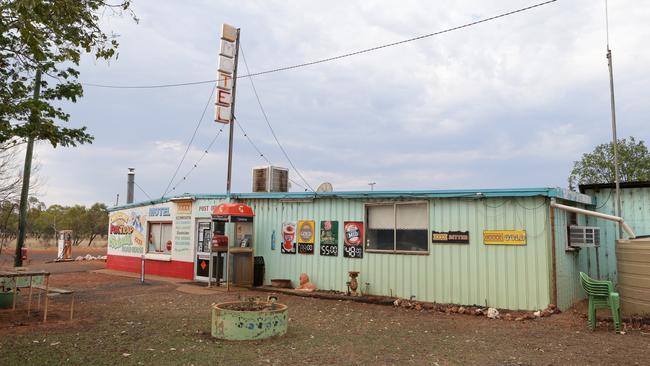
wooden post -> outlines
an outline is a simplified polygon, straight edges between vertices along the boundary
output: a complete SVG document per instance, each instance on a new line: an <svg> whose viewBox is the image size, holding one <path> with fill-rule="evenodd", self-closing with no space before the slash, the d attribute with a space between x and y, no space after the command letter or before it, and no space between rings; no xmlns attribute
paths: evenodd
<svg viewBox="0 0 650 366"><path fill-rule="evenodd" d="M13 300L12 311L15 311L16 306L17 292L17 279L15 276L13 279L14 284L13 293Z"/></svg>
<svg viewBox="0 0 650 366"><path fill-rule="evenodd" d="M72 297L70 309L70 320L74 319L73 318L74 306L74 295L75 297L74 291L71 295Z"/></svg>
<svg viewBox="0 0 650 366"><path fill-rule="evenodd" d="M46 277L45 293L44 308L44 315L43 322L45 323L47 319L48 306L49 298L48 296L49 292L49 273Z"/></svg>
<svg viewBox="0 0 650 366"><path fill-rule="evenodd" d="M29 294L28 309L27 314L29 317L31 309L32 289L33 290L32 286L33 276L30 276Z"/></svg>
<svg viewBox="0 0 650 366"><path fill-rule="evenodd" d="M19 223L14 262L14 267L22 267L23 263L22 258L22 249L24 248L27 228L27 216L30 180L34 143L34 136L28 137L24 167L20 202L19 209ZM38 102L40 98L41 76L41 71L39 67L36 71L34 82L33 101ZM33 107L30 114L28 127L35 129L40 121L38 107Z"/></svg>

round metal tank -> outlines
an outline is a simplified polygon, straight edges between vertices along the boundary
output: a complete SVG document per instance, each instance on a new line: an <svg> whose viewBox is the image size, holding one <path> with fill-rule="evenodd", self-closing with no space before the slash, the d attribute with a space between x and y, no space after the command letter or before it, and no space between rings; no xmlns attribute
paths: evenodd
<svg viewBox="0 0 650 366"><path fill-rule="evenodd" d="M626 240L617 240L616 251L618 274L618 291L620 295L621 309L623 316L650 316L650 238L642 238L644 239Z"/></svg>
<svg viewBox="0 0 650 366"><path fill-rule="evenodd" d="M288 322L288 314L286 305L277 303L254 303L256 310L240 310L245 308L252 303L240 301L238 302L229 302L212 305L212 336L220 339L233 340L257 340L275 336L279 336L283 335L287 332Z"/></svg>

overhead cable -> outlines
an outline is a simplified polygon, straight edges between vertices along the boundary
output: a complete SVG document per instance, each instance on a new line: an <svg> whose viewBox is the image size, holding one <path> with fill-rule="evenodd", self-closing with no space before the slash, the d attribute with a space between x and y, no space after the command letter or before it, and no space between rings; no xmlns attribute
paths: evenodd
<svg viewBox="0 0 650 366"><path fill-rule="evenodd" d="M172 184L174 179L177 175L179 170L183 163L194 140L208 108L211 104L213 95L216 88L216 83L211 90L209 97L199 119L197 123L192 136L186 147L185 151L174 172L167 186L163 192L162 197L168 192L169 192L169 188Z"/></svg>
<svg viewBox="0 0 650 366"><path fill-rule="evenodd" d="M252 77L248 77L250 82L259 107L261 112L272 135L275 141L285 157L293 169L300 178L307 186L313 193L315 191L297 168L280 142L273 128L270 123L268 116L263 106ZM240 49L242 57L247 72L250 76L250 70L242 47L240 43Z"/></svg>
<svg viewBox="0 0 650 366"><path fill-rule="evenodd" d="M380 45L334 56L303 63L267 70L255 73L243 75L238 75L237 78L244 78L291 70L346 58L387 48L427 38L473 26L526 11L552 3L558 0L549 0L543 2L493 16L435 32L422 35L395 42ZM219 79L174 83L166 83L147 85L113 85L94 83L82 83L82 85L94 87L118 89L148 89L167 88L216 83Z"/></svg>
<svg viewBox="0 0 650 366"><path fill-rule="evenodd" d="M134 183L136 187L140 189L141 192L142 190L142 194L143 193L147 196L149 200L153 200L149 194L139 185L134 180L133 184Z"/></svg>
<svg viewBox="0 0 650 366"><path fill-rule="evenodd" d="M200 157L192 166L183 177L178 180L172 187L172 188L167 190L163 195L163 196L170 192L175 191L177 187L181 184L186 181L189 176L199 165L199 164L208 153L223 130L225 125L223 125L215 135L211 141L203 151L203 153Z"/></svg>
<svg viewBox="0 0 650 366"><path fill-rule="evenodd" d="M274 165L267 156L262 153L262 152L256 145L252 140L251 138L246 132L243 128L241 123L235 117L235 120L239 123L236 123L244 137L245 137L261 158L267 162L267 164L271 166ZM293 183L302 188L307 192L308 188L292 179L289 177L288 179Z"/></svg>

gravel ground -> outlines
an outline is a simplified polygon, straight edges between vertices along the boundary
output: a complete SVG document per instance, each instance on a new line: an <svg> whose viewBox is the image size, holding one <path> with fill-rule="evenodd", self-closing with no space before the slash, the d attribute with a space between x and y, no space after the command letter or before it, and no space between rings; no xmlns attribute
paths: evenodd
<svg viewBox="0 0 650 366"><path fill-rule="evenodd" d="M281 294L279 301L289 306L289 331L285 336L262 341L244 342L219 341L210 337L210 307L212 303L235 300L240 296L268 296L266 292L227 293L215 291L180 292L176 289L187 285L175 283L150 281L142 286L137 279L92 272L70 272L52 275L52 285L76 290L75 321L66 320L69 299L62 297L54 299L47 324L39 323L38 312L27 319L25 311L0 310L0 365L64 364L127 365L170 365L315 364L376 365L401 364L431 365L462 364L500 365L559 364L647 364L650 351L650 330L627 330L625 335L614 334L611 323L604 322L594 332L587 330L583 307L545 318L525 321L493 320L481 317L336 300L305 298Z"/></svg>

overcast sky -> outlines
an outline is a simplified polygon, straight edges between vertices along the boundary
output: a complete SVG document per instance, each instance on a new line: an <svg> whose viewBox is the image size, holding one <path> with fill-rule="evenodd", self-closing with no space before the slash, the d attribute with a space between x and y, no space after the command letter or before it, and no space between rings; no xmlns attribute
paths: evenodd
<svg viewBox="0 0 650 366"><path fill-rule="evenodd" d="M368 190L368 182L376 182L375 190L468 188L564 187L573 162L596 145L612 139L606 54L604 0L561 0L550 5L450 33L323 64L253 78L274 130L294 163L314 188L328 180L336 190ZM117 85L143 85L215 79L221 23L228 23L241 28L241 43L252 73L314 60L441 30L537 3L523 0L434 2L430 1L203 1L134 1L133 8L140 20L137 25L127 17L106 19L105 28L119 34L119 58L108 63L83 58L80 81ZM183 153L212 90L211 84L175 88L139 90L84 88L85 96L78 103L65 106L71 114L70 126L86 126L95 137L94 144L76 148L55 148L39 142L36 152L41 171L40 197L49 205L103 202L113 206L117 193L124 204L127 167L136 168L136 182L152 197L161 197ZM650 141L649 115L650 65L650 4L638 0L611 0L610 5L610 41L613 52L619 138L632 135ZM240 122L257 146L276 165L289 167L263 119L248 79L238 80L236 111ZM226 128L207 155L174 193L223 193L225 189L227 138ZM265 164L237 129L234 148L234 192L251 192L251 168ZM222 125L214 123L211 103L177 180L190 169ZM136 201L148 198L136 188ZM240 60L240 75L246 70ZM301 181L292 171L292 180Z"/></svg>

